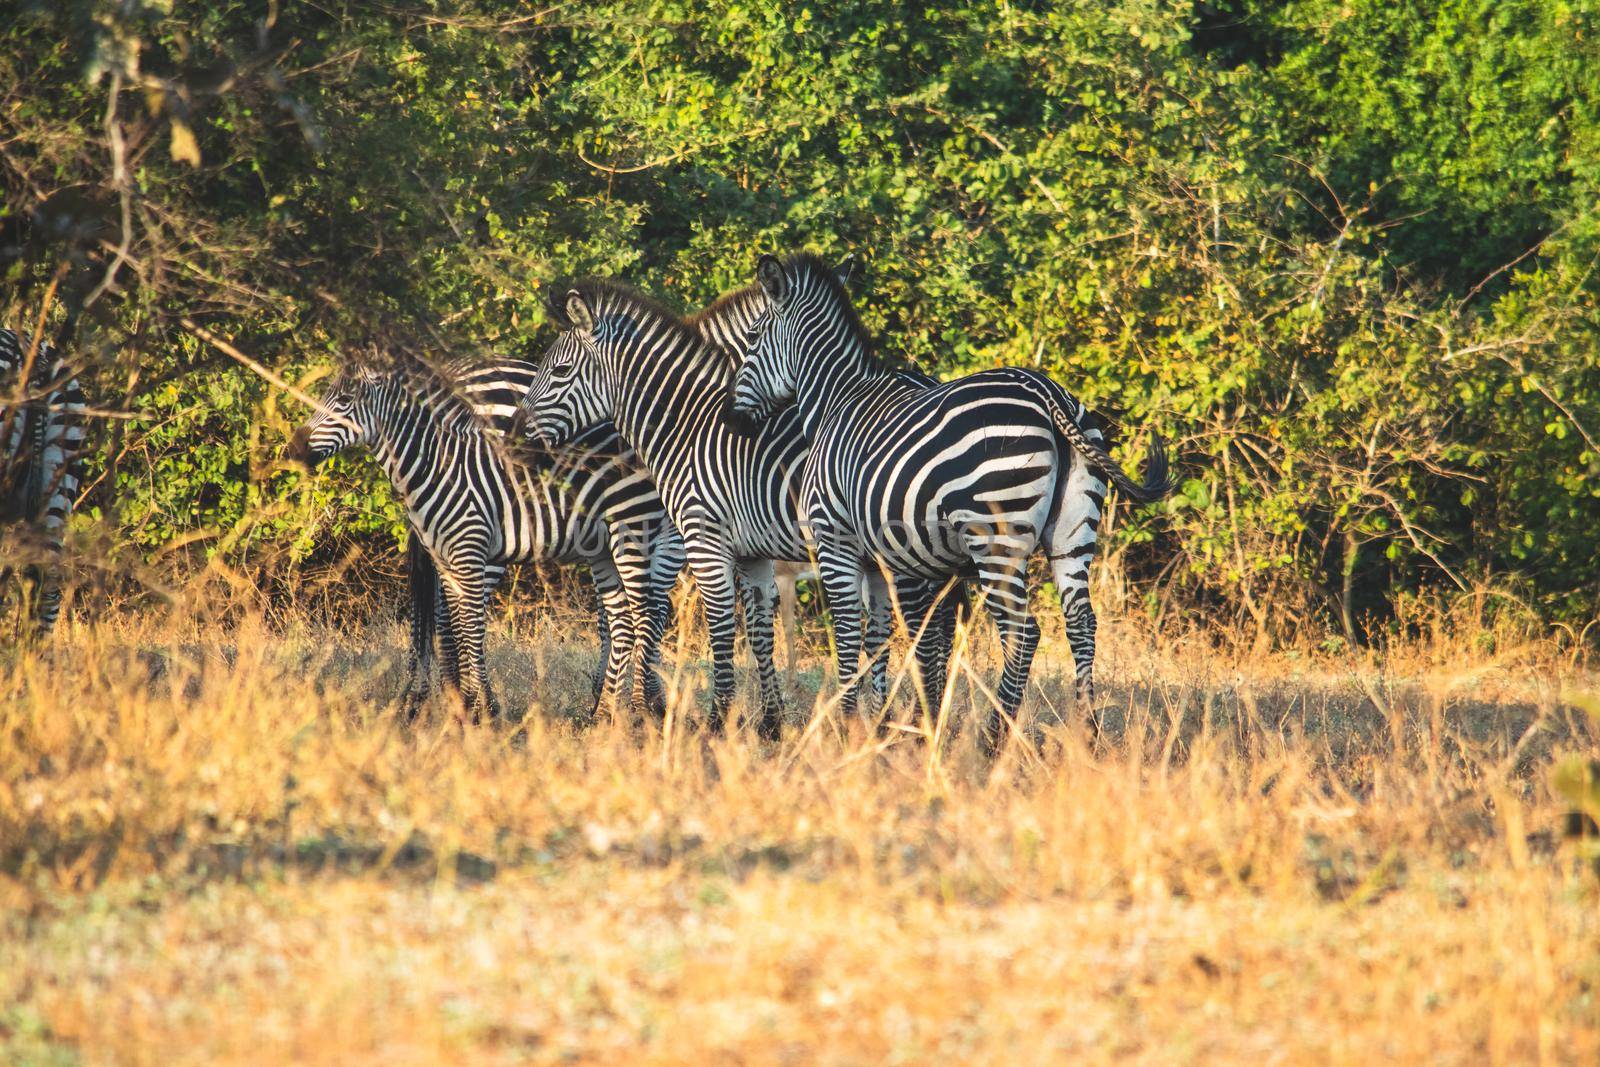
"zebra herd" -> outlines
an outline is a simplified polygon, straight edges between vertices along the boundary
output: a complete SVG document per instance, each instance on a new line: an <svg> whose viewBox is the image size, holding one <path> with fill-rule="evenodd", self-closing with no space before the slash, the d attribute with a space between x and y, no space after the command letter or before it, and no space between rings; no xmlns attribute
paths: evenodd
<svg viewBox="0 0 1600 1067"><path fill-rule="evenodd" d="M602 650L594 710L626 708L635 717L665 713L659 650L678 573L688 568L704 606L713 659L712 728L721 728L734 696L735 601L758 664L761 736L778 737L784 704L774 657L775 561L815 562L832 616L842 708L854 710L867 683L881 702L888 689L887 650L896 610L912 634L919 698L930 712L941 704L961 589L972 583L1002 635L1004 670L980 737L992 751L1021 702L1039 636L1027 586L1029 559L1042 549L1060 593L1080 701L1092 702L1095 623L1087 582L1109 484L1141 502L1170 492L1166 458L1157 439L1138 482L1111 459L1101 420L1045 374L1010 367L945 382L889 367L875 355L846 288L851 266L803 255L761 258L755 282L686 317L617 281L589 279L549 288L548 310L560 333L536 361L504 358L438 367L408 356L339 373L290 442L286 457L312 467L341 450L362 445L372 452L402 500L409 524L412 625L408 697L413 711L428 693L437 641L442 678L474 718L500 714L484 658L487 599L513 563L544 560L586 564L595 589ZM0 518L30 520L55 552L79 484L84 399L69 368L50 347L0 330L0 443L5 445ZM59 582L48 565L41 570L38 624L48 631L60 608Z"/></svg>
<svg viewBox="0 0 1600 1067"><path fill-rule="evenodd" d="M597 593L604 650L595 706L616 706L631 687L630 712L662 714L658 651L672 585L685 565L700 591L713 653L712 727L722 727L734 693L735 600L759 667L762 736L777 737L784 709L773 656L774 560L817 561L833 621L842 706L853 710L864 683L881 699L887 692L887 647L896 608L912 631L921 699L930 710L941 702L960 586L971 581L999 627L1006 661L996 703L980 735L991 751L1019 707L1039 637L1026 586L1028 560L1042 548L1062 598L1080 700L1092 701L1095 622L1087 581L1109 483L1139 502L1170 492L1165 454L1155 441L1142 482L1131 478L1108 454L1100 420L1055 382L1039 372L1002 368L945 383L889 368L875 357L846 290L847 267L799 255L760 260L756 282L685 318L622 282L588 279L550 289L549 311L560 332L536 363L509 360L434 370L415 359L341 374L291 441L290 456L311 464L357 443L371 448L402 497L413 532L412 691L426 680L434 630L440 635L445 676L474 716L498 713L483 659L486 597L510 563L538 558L588 563Z"/></svg>

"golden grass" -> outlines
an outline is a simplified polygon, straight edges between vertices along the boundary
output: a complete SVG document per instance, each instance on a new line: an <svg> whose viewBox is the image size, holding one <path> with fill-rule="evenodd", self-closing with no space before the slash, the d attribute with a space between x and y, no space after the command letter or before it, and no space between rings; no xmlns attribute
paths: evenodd
<svg viewBox="0 0 1600 1067"><path fill-rule="evenodd" d="M214 638L195 625L131 617L65 628L53 649L0 657L0 1063L38 1064L915 1063L1592 1063L1600 1059L1600 880L1565 845L1546 779L1555 754L1600 752L1594 731L1558 694L1575 681L1544 662L1410 650L1406 676L1311 658L1238 661L1183 642L1155 650L1113 623L1102 651L1106 738L1053 722L1052 707L1070 709L1059 634L1046 642L1029 708L1042 722L1042 755L1015 745L990 772L964 734L943 752L902 736L886 744L855 723L792 731L782 746L609 724L579 731L561 717L583 703L594 648L553 622L496 642L494 672L509 707L532 706L521 726L462 730L442 717L408 729L389 708L403 633L394 625L353 633L246 623ZM973 652L987 680L993 659L981 636ZM813 686L822 673L813 653L799 674ZM686 701L702 671L684 666Z"/></svg>

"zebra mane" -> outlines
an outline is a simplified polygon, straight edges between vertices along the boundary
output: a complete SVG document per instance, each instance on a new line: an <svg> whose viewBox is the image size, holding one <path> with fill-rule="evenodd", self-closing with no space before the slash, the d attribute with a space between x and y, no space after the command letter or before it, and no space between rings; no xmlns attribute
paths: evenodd
<svg viewBox="0 0 1600 1067"><path fill-rule="evenodd" d="M861 320L848 290L840 279L836 270L819 256L809 252L801 252L785 258L781 262L787 274L802 275L808 273L814 275L832 296L841 310L841 315L852 334L869 358L876 360L876 347L872 337Z"/></svg>
<svg viewBox="0 0 1600 1067"><path fill-rule="evenodd" d="M474 407L457 389L453 375L448 371L412 354L395 355L383 365L372 368L400 387L413 399L425 403L441 428L482 431L486 428Z"/></svg>
<svg viewBox="0 0 1600 1067"><path fill-rule="evenodd" d="M698 346L702 343L701 338L685 321L682 315L654 297L627 283L612 279L585 278L571 283L569 289L576 290L597 313L602 307L609 311L621 310L640 317L661 322L664 332L674 334L686 342Z"/></svg>
<svg viewBox="0 0 1600 1067"><path fill-rule="evenodd" d="M684 324L692 329L697 329L701 324L719 319L754 297L765 298L758 283L752 283L741 288L729 291L720 295L710 304L683 317Z"/></svg>

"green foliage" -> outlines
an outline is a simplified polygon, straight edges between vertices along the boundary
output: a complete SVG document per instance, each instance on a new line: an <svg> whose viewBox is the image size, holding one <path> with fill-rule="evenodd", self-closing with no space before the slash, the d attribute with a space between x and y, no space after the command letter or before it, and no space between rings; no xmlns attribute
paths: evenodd
<svg viewBox="0 0 1600 1067"><path fill-rule="evenodd" d="M189 330L185 319L230 338L291 380L376 342L425 354L535 348L545 339L539 286L563 274L622 274L688 309L749 280L758 252L799 248L861 254L869 271L861 309L889 355L946 376L1000 364L1039 365L1120 421L1123 457L1137 461L1152 430L1176 442L1183 489L1167 506L1117 522L1132 574L1272 634L1301 625L1357 627L1399 592L1513 576L1553 617L1587 619L1598 609L1600 362L1596 357L1597 159L1596 3L1287 2L868 5L629 0L550 8L444 0L375 9L172 0L169 4L36 6L0 29L0 77L11 135L0 153L7 225L39 234L46 206L79 189L67 209L97 240L34 242L9 270L30 309L59 262L71 262L63 292L85 304L80 336L102 359L107 395L143 414L106 448L120 528L148 550L209 530L216 551L392 538L399 515L369 464L342 461L311 483L272 462L297 412ZM110 291L88 298L121 238L122 195L130 201L129 256ZM106 114L112 88L131 180L116 181Z"/></svg>

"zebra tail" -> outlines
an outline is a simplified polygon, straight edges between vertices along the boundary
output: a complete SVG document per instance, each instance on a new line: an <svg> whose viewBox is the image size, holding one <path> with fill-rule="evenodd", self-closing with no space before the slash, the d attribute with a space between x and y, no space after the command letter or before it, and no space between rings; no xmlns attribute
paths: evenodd
<svg viewBox="0 0 1600 1067"><path fill-rule="evenodd" d="M413 665L426 664L431 661L435 638L436 614L437 573L433 559L422 544L415 530L408 528L408 576L411 600L413 647L411 651Z"/></svg>
<svg viewBox="0 0 1600 1067"><path fill-rule="evenodd" d="M1059 435L1093 467L1129 496L1140 502L1152 502L1163 498L1172 492L1174 486L1164 445L1159 436L1155 434L1146 462L1143 482L1135 481L1104 448L1086 436L1081 426L1051 390L1046 390L1046 397L1052 419Z"/></svg>

